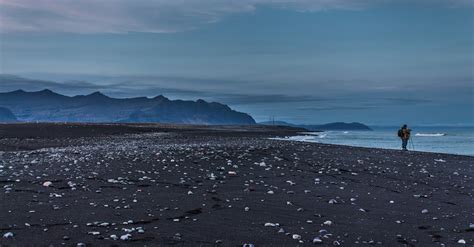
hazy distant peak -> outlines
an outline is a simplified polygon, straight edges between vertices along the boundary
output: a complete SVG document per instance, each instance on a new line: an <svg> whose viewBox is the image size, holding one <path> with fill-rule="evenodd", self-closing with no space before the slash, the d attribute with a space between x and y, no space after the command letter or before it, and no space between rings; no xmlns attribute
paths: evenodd
<svg viewBox="0 0 474 247"><path fill-rule="evenodd" d="M49 89L44 89L39 91L35 92L37 93L46 94L56 94L56 93Z"/></svg>
<svg viewBox="0 0 474 247"><path fill-rule="evenodd" d="M372 130L370 127L364 124L357 122L346 123L344 122L335 122L324 124L315 125L295 124L290 123L282 121L264 121L266 122L261 122L258 124L269 125L277 125L286 126L299 127L314 131L318 130L369 130L367 131Z"/></svg>
<svg viewBox="0 0 474 247"><path fill-rule="evenodd" d="M168 98L162 95L159 95L155 97L152 99L157 100L161 100L165 101L170 100Z"/></svg>
<svg viewBox="0 0 474 247"><path fill-rule="evenodd" d="M13 94L23 94L27 92L21 89L17 89L19 90L15 90L8 93Z"/></svg>
<svg viewBox="0 0 474 247"><path fill-rule="evenodd" d="M110 98L99 91L97 91L92 93L88 95L87 96L87 97L102 98Z"/></svg>

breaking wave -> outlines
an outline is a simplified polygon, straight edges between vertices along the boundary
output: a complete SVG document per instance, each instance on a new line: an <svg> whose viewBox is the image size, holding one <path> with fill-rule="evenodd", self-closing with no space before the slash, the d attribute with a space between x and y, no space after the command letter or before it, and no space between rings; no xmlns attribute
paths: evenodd
<svg viewBox="0 0 474 247"><path fill-rule="evenodd" d="M415 136L424 137L438 137L445 136L448 134L442 133L416 133Z"/></svg>

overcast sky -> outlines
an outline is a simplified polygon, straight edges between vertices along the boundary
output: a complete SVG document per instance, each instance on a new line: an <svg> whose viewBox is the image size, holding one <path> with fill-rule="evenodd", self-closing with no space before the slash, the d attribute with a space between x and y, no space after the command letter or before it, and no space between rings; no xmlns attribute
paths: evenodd
<svg viewBox="0 0 474 247"><path fill-rule="evenodd" d="M46 87L68 95L85 94L98 90L114 97L152 96L162 94L171 98L194 99L200 98L229 104L232 108L250 113L258 121L265 121L272 115L278 120L300 123L322 123L336 121L356 121L378 125L420 124L439 125L474 125L474 0L208 0L0 0L0 73L22 77L0 76L0 92L18 89L38 90Z"/></svg>

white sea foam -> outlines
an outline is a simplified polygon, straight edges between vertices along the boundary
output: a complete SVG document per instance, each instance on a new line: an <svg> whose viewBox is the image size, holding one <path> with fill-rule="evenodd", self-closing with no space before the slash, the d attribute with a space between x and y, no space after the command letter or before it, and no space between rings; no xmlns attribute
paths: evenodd
<svg viewBox="0 0 474 247"><path fill-rule="evenodd" d="M353 146L361 147L393 149L399 150L401 147L401 142L393 128L379 128L372 131L351 131L347 134L342 131L308 132L301 132L296 136L292 136L277 138L278 140L304 142L319 143ZM417 127L413 134L414 145L410 145L411 149L417 151L458 154L474 156L474 128L469 127L463 128L457 128L449 127L445 128Z"/></svg>
<svg viewBox="0 0 474 247"><path fill-rule="evenodd" d="M309 135L299 135L297 136L292 136L281 138L270 138L268 139L279 140L293 141L308 142L317 142L316 138L319 138L319 136Z"/></svg>
<svg viewBox="0 0 474 247"><path fill-rule="evenodd" d="M415 136L422 137L437 137L446 136L446 134L444 133L416 133Z"/></svg>

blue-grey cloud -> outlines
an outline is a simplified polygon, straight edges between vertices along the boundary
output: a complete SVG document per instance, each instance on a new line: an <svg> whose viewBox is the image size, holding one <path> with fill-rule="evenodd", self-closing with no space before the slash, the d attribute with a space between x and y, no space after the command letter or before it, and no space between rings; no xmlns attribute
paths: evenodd
<svg viewBox="0 0 474 247"><path fill-rule="evenodd" d="M22 89L32 91L47 89L63 91L68 92L89 91L93 91L98 90L104 87L90 83L81 81L73 81L66 83L60 83L51 81L41 80L35 80L21 77L13 75L0 74L0 91L4 92L17 90Z"/></svg>
<svg viewBox="0 0 474 247"><path fill-rule="evenodd" d="M422 96L404 91L386 92L382 95L377 92L369 91L362 93L354 93L349 95L339 94L310 95L291 92L293 91L254 92L252 88L240 87L234 87L234 90L216 90L210 87L186 87L187 83L192 83L192 78L186 78L181 82L177 78L165 77L169 80L173 80L176 84L168 84L154 85L150 83L131 83L131 79L127 78L128 83L122 83L120 77L109 78L105 76L87 76L87 78L95 78L94 82L83 80L73 80L65 75L61 76L69 79L64 82L57 82L45 79L39 80L0 74L0 92L12 91L20 89L27 91L36 91L44 89L49 89L59 93L71 96L89 94L95 91L100 91L109 96L120 98L143 96L153 97L161 94L172 99L180 99L195 100L200 98L209 101L215 101L227 104L238 110L249 113L259 121L266 120L270 116L275 116L280 120L285 120L300 123L313 123L337 121L360 121L370 123L386 123L397 122L401 119L413 123L457 123L472 124L472 100L472 86L465 89L467 96L456 94L455 98L461 98L460 102L444 102L437 91L424 90ZM157 76L151 78L136 76L146 82L161 79ZM220 81L208 82L209 86ZM449 84L445 86L449 88Z"/></svg>
<svg viewBox="0 0 474 247"><path fill-rule="evenodd" d="M393 0L268 0L151 0L65 0L0 0L0 31L6 32L11 31L37 31L87 33L109 33L148 32L163 33L184 31L198 28L204 25L217 22L230 15L241 13L250 13L261 7L273 7L289 9L299 11L314 11L338 9L349 10L356 10L386 3L397 2ZM428 4L443 4L449 6L473 6L473 0L416 0Z"/></svg>
<svg viewBox="0 0 474 247"><path fill-rule="evenodd" d="M5 92L17 90L36 91L48 89L71 96L82 94L88 94L95 91L100 91L110 96L118 97L122 98L144 96L153 97L159 95L163 95L180 98L189 99L196 99L200 98L235 105L242 105L268 103L312 102L323 101L324 99L311 96L301 95L271 94L258 94L256 93L250 94L243 92L232 93L213 90L186 89L178 87L165 87L155 86L145 83L130 82L130 78L125 82L102 84L103 85L80 81L55 82L51 81L30 79L12 75L4 75L0 74L0 92ZM190 78L168 77L150 77L147 81L159 79L178 81L182 78L182 82L194 81ZM197 78L195 82L199 82L204 83L203 79ZM218 81L211 81L207 83L218 83ZM138 79L143 77L130 77Z"/></svg>
<svg viewBox="0 0 474 247"><path fill-rule="evenodd" d="M349 111L358 110L365 110L377 107L375 106L316 106L314 107L302 107L298 108L298 110L303 111L313 112L326 111L346 111L351 110Z"/></svg>
<svg viewBox="0 0 474 247"><path fill-rule="evenodd" d="M261 104L274 103L284 103L307 102L313 102L326 101L326 99L305 95L296 95L274 94L225 94L223 95L215 96L215 100L224 102L228 104L237 105Z"/></svg>

